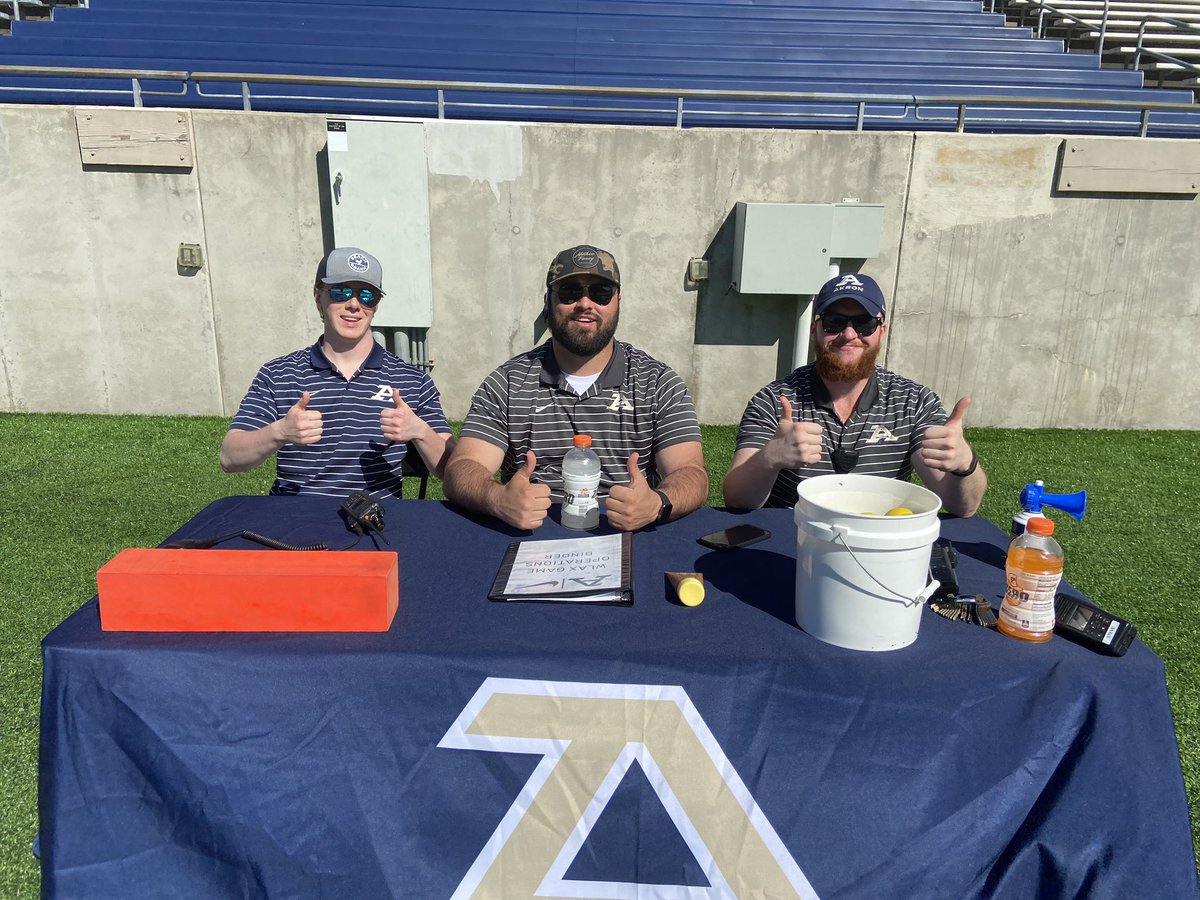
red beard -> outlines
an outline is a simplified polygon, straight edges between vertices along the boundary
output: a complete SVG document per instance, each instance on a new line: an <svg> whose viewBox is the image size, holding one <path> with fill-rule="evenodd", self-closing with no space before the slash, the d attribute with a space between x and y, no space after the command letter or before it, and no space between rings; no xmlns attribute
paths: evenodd
<svg viewBox="0 0 1200 900"><path fill-rule="evenodd" d="M825 382L857 382L869 378L876 366L876 361L881 345L866 346L856 362L851 364L844 363L833 350L831 345L815 340L816 371Z"/></svg>

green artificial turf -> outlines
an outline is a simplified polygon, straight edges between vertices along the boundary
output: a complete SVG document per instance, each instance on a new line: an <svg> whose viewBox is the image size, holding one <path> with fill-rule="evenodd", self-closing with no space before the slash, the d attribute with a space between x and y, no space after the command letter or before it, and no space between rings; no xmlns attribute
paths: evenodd
<svg viewBox="0 0 1200 900"><path fill-rule="evenodd" d="M0 690L5 698L0 763L0 898L33 898L39 895L39 872L29 847L36 831L36 777L41 638L95 593L95 570L126 546L154 546L209 502L224 495L265 493L273 474L269 464L257 472L225 476L217 465L217 450L228 420L207 418L0 414L4 467L0 485L0 601L4 626L0 633ZM1007 530L1022 485L1040 477L1050 492L1089 491L1089 507L1083 523L1051 510L1066 557L1066 578L1105 607L1136 622L1142 639L1164 659L1188 794L1194 807L1200 795L1200 700L1197 696L1200 625L1192 610L1200 598L1200 581L1193 557L1200 542L1200 459L1195 432L1032 431L973 429L967 433L991 479L982 513ZM733 454L734 426L703 426L705 449L711 477L709 503L721 506L721 480ZM442 499L440 484L431 480L429 498Z"/></svg>

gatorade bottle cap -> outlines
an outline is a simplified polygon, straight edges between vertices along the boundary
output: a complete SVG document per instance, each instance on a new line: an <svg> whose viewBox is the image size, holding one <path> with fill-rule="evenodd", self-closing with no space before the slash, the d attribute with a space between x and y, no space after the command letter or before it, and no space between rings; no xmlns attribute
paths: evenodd
<svg viewBox="0 0 1200 900"><path fill-rule="evenodd" d="M1054 522L1050 519L1043 516L1036 516L1029 519L1026 525L1026 530L1031 533L1044 536L1052 535L1054 531Z"/></svg>
<svg viewBox="0 0 1200 900"><path fill-rule="evenodd" d="M592 442L590 435L574 435L573 442L574 446L581 447L590 447Z"/></svg>

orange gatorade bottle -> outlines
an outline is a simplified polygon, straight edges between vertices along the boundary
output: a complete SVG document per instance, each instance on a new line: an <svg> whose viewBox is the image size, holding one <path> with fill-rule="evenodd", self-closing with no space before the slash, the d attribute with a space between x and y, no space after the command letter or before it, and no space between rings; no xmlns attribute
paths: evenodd
<svg viewBox="0 0 1200 900"><path fill-rule="evenodd" d="M1006 563L1006 591L999 611L998 628L1008 636L1032 642L1046 642L1052 637L1055 623L1054 600L1063 572L1063 550L1051 536L1054 530L1054 521L1044 517L1035 517L1028 520L1025 532L1011 542Z"/></svg>

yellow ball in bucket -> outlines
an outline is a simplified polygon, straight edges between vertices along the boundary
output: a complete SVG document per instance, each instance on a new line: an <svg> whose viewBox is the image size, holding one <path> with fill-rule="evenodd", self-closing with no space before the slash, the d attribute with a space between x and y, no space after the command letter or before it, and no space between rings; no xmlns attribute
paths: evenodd
<svg viewBox="0 0 1200 900"><path fill-rule="evenodd" d="M887 516L904 516L913 515L913 511L906 507L900 507L898 506L888 510L885 514Z"/></svg>

